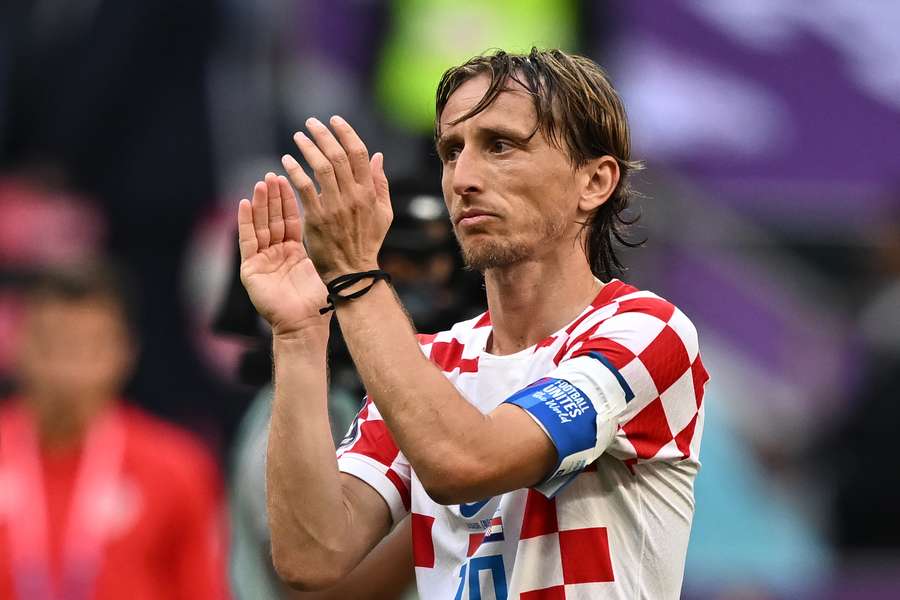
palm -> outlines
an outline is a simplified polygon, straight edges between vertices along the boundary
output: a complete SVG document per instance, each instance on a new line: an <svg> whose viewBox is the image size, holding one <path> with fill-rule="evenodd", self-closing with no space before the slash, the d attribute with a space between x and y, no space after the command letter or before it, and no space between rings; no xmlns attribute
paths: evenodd
<svg viewBox="0 0 900 600"><path fill-rule="evenodd" d="M303 245L299 211L293 192L285 179L269 174L264 183L258 183L254 189L252 202L242 201L238 211L239 239L241 250L241 280L258 312L271 324L275 332L291 332L310 325L327 324L329 317L320 315L319 310L325 304L327 291Z"/></svg>
<svg viewBox="0 0 900 600"><path fill-rule="evenodd" d="M324 305L327 291L302 245L296 241L290 240L267 247L241 264L241 278L253 302L260 314L276 328L290 327L291 321L300 317L318 314L318 309Z"/></svg>

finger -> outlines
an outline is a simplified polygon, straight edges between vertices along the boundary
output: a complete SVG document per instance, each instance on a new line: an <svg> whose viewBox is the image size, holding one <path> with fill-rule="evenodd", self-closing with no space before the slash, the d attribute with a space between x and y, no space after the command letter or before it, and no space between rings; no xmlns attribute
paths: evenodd
<svg viewBox="0 0 900 600"><path fill-rule="evenodd" d="M292 184L299 190L305 213L308 217L313 217L321 212L322 208L322 201L311 178L306 173L300 164L290 155L284 155L282 158L282 163Z"/></svg>
<svg viewBox="0 0 900 600"><path fill-rule="evenodd" d="M326 201L340 198L340 188L337 180L335 168L330 161L322 152L314 141L301 132L296 132L294 136L294 141L304 158L312 169L316 180Z"/></svg>
<svg viewBox="0 0 900 600"><path fill-rule="evenodd" d="M350 166L355 180L359 184L368 186L372 180L369 155L366 145L351 126L341 117L336 115L331 118L330 122L340 143L349 159Z"/></svg>
<svg viewBox="0 0 900 600"><path fill-rule="evenodd" d="M265 179L267 190L268 218L268 223L270 234L270 244L275 244L284 241L285 227L282 215L282 201L281 192L277 176L271 172L266 174Z"/></svg>
<svg viewBox="0 0 900 600"><path fill-rule="evenodd" d="M351 189L355 182L348 155L330 130L323 124L315 118L311 118L306 121L306 126L316 145L332 166L339 188L345 191Z"/></svg>
<svg viewBox="0 0 900 600"><path fill-rule="evenodd" d="M278 183L281 189L282 207L282 211L285 228L285 240L292 240L302 243L302 222L296 198L287 178L283 176L278 176Z"/></svg>
<svg viewBox="0 0 900 600"><path fill-rule="evenodd" d="M270 238L270 233L268 225L268 210L267 187L265 183L261 181L255 184L251 203L252 207L253 223L258 245L258 250L263 250L269 246Z"/></svg>
<svg viewBox="0 0 900 600"><path fill-rule="evenodd" d="M381 152L377 152L372 156L371 163L371 178L375 189L377 201L385 204L389 207L391 206L389 188L389 183L384 168L384 157Z"/></svg>
<svg viewBox="0 0 900 600"><path fill-rule="evenodd" d="M257 253L258 249L257 237L254 229L252 209L250 201L246 199L242 199L239 204L238 209L238 234L240 254L242 262L246 260Z"/></svg>

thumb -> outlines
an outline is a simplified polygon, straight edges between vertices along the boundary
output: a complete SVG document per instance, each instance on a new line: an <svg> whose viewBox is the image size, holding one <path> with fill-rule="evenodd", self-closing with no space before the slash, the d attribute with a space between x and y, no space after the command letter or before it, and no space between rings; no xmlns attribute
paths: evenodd
<svg viewBox="0 0 900 600"><path fill-rule="evenodd" d="M378 200L389 203L389 184L384 169L384 157L381 152L377 152L372 156L370 165L375 189Z"/></svg>

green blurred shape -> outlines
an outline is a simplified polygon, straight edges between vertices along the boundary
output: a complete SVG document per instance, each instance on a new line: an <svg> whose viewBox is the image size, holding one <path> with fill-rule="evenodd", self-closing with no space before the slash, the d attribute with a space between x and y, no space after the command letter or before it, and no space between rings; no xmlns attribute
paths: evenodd
<svg viewBox="0 0 900 600"><path fill-rule="evenodd" d="M533 47L573 50L576 43L576 0L395 0L391 6L392 28L386 41L376 75L376 95L383 111L389 119L399 126L417 131L430 131L433 127L435 90L441 76L448 68L461 63L473 56L498 48L511 52L527 53Z"/></svg>

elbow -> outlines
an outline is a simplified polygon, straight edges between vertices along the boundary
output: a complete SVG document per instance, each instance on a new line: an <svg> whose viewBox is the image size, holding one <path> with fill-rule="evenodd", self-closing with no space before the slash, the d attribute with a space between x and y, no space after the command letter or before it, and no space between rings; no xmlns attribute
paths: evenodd
<svg viewBox="0 0 900 600"><path fill-rule="evenodd" d="M324 590L334 586L344 579L349 571L343 568L342 561L336 560L323 556L315 556L314 552L299 554L277 549L277 545L273 544L272 551L272 561L275 571L280 579L291 588L304 591L311 591Z"/></svg>
<svg viewBox="0 0 900 600"><path fill-rule="evenodd" d="M424 489L431 499L440 505L451 505L478 501L494 495L490 488L490 477L485 468L477 466L466 466L463 461L453 461L452 464L438 465L424 474L417 471L417 475Z"/></svg>
<svg viewBox="0 0 900 600"><path fill-rule="evenodd" d="M427 485L423 483L423 488L430 498L436 503L442 505L451 505L461 503L458 501L459 493L458 489L443 482Z"/></svg>

